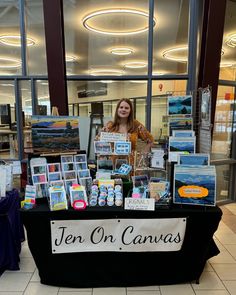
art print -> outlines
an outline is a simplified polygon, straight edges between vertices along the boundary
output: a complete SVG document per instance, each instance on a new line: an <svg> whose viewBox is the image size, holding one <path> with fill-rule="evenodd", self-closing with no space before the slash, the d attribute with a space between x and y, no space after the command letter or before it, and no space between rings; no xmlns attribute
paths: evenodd
<svg viewBox="0 0 236 295"><path fill-rule="evenodd" d="M47 167L48 173L60 172L61 171L61 167L60 163L49 163L51 164L47 164Z"/></svg>
<svg viewBox="0 0 236 295"><path fill-rule="evenodd" d="M79 170L78 173L78 178L85 178L90 177L90 170L88 169L84 170Z"/></svg>
<svg viewBox="0 0 236 295"><path fill-rule="evenodd" d="M95 153L102 154L112 154L112 152L111 143L99 141L95 141L94 144L94 149Z"/></svg>
<svg viewBox="0 0 236 295"><path fill-rule="evenodd" d="M178 155L178 164L187 165L209 165L210 163L210 158L209 154L190 154L186 155L182 154L183 155Z"/></svg>
<svg viewBox="0 0 236 295"><path fill-rule="evenodd" d="M74 163L72 162L73 163L66 162L68 163L62 163L62 170L65 171L71 171L75 170Z"/></svg>
<svg viewBox="0 0 236 295"><path fill-rule="evenodd" d="M77 154L79 155L75 155L74 158L74 162L87 162L87 155L85 154Z"/></svg>
<svg viewBox="0 0 236 295"><path fill-rule="evenodd" d="M170 116L173 115L191 115L192 113L192 97L191 95L187 95L185 96L168 96L168 113Z"/></svg>
<svg viewBox="0 0 236 295"><path fill-rule="evenodd" d="M116 159L115 164L115 170L118 170L121 166L123 164L128 164L128 160L126 159Z"/></svg>
<svg viewBox="0 0 236 295"><path fill-rule="evenodd" d="M71 186L74 184L78 184L78 180L76 179L73 179L69 180L64 180L66 192L69 196L69 191Z"/></svg>
<svg viewBox="0 0 236 295"><path fill-rule="evenodd" d="M70 187L70 196L71 204L72 206L74 202L80 200L85 201L86 204L88 204L87 195L85 190L86 189L81 187L77 188L73 188L73 187L74 186Z"/></svg>
<svg viewBox="0 0 236 295"><path fill-rule="evenodd" d="M133 186L138 187L143 186L147 186L148 184L148 176L146 175L138 175L136 176L132 176L132 178Z"/></svg>
<svg viewBox="0 0 236 295"><path fill-rule="evenodd" d="M46 172L46 165L42 165L44 166L31 166L32 174L36 175L41 174L45 174Z"/></svg>
<svg viewBox="0 0 236 295"><path fill-rule="evenodd" d="M80 170L86 170L87 168L87 162L77 162L79 163L75 163L75 167L77 171Z"/></svg>
<svg viewBox="0 0 236 295"><path fill-rule="evenodd" d="M40 184L47 183L47 179L46 174L39 174L37 175L32 175L32 180L34 185L36 184Z"/></svg>
<svg viewBox="0 0 236 295"><path fill-rule="evenodd" d="M62 179L62 177L61 172L56 172L54 173L48 173L48 180L49 182L53 181L57 181Z"/></svg>
<svg viewBox="0 0 236 295"><path fill-rule="evenodd" d="M76 173L76 171L64 171L64 179L67 180L76 179L77 178Z"/></svg>
<svg viewBox="0 0 236 295"><path fill-rule="evenodd" d="M113 169L113 161L109 159L100 159L102 160L97 160L97 170L100 171L112 171Z"/></svg>
<svg viewBox="0 0 236 295"><path fill-rule="evenodd" d="M180 138L170 137L169 140L169 156L168 161L171 162L177 162L178 158L178 154L184 154L195 153L195 137L191 138Z"/></svg>
<svg viewBox="0 0 236 295"><path fill-rule="evenodd" d="M64 183L63 180L58 180L54 181L50 181L49 185L50 183L50 186L55 186L58 187L56 186L60 187L64 187Z"/></svg>
<svg viewBox="0 0 236 295"><path fill-rule="evenodd" d="M172 136L175 137L193 137L195 136L195 132L192 130L173 130L172 132Z"/></svg>
<svg viewBox="0 0 236 295"><path fill-rule="evenodd" d="M73 155L62 155L61 158L61 163L69 163L73 162Z"/></svg>
<svg viewBox="0 0 236 295"><path fill-rule="evenodd" d="M31 122L32 128L32 141L34 149L45 152L46 151L52 152L53 151L78 150L80 149L79 126L79 121L78 117L64 116L32 116Z"/></svg>
<svg viewBox="0 0 236 295"><path fill-rule="evenodd" d="M175 130L191 130L193 129L192 126L193 125L192 121L192 117L170 117L169 120L169 135L172 135L172 131Z"/></svg>
<svg viewBox="0 0 236 295"><path fill-rule="evenodd" d="M84 186L86 191L88 197L90 195L91 191L92 183L93 185L92 178L90 177L86 178L80 178L79 181L80 185Z"/></svg>

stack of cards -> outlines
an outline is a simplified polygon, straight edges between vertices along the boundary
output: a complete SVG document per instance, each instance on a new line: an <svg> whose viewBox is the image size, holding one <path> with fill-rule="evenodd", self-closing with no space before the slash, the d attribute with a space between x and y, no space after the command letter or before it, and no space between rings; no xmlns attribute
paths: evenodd
<svg viewBox="0 0 236 295"><path fill-rule="evenodd" d="M49 201L50 209L51 211L68 209L67 199L66 197L66 193L64 187L56 186L51 186L49 189Z"/></svg>

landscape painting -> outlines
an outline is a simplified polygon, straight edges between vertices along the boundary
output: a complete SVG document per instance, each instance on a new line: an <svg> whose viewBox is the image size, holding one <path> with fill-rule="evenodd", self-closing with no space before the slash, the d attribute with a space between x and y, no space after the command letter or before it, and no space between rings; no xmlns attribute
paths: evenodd
<svg viewBox="0 0 236 295"><path fill-rule="evenodd" d="M170 117L169 120L169 135L172 135L172 131L175 130L192 130L192 117Z"/></svg>
<svg viewBox="0 0 236 295"><path fill-rule="evenodd" d="M209 165L209 155L207 154L194 154L188 155L180 154L178 163L184 165Z"/></svg>
<svg viewBox="0 0 236 295"><path fill-rule="evenodd" d="M175 173L174 190L174 196L173 203L183 204L196 205L215 206L216 195L216 187L215 189L216 181L216 176L213 174L209 174L201 173L197 174L181 173ZM186 194L183 193L185 189Z"/></svg>
<svg viewBox="0 0 236 295"><path fill-rule="evenodd" d="M80 149L79 128L79 118L70 116L32 116L32 142L34 150L42 152L48 152L78 150Z"/></svg>
<svg viewBox="0 0 236 295"><path fill-rule="evenodd" d="M168 114L171 115L191 115L192 113L192 96L190 95L186 95L188 96L168 96Z"/></svg>

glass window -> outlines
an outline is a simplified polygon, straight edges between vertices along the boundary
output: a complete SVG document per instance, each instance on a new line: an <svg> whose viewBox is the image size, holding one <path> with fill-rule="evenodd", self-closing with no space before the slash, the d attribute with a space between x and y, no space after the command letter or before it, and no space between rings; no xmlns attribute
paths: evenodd
<svg viewBox="0 0 236 295"><path fill-rule="evenodd" d="M17 137L16 136L17 131L16 126L15 102L14 81L8 80L6 81L0 81L0 159L17 159L18 157Z"/></svg>
<svg viewBox="0 0 236 295"><path fill-rule="evenodd" d="M45 43L44 19L43 14L43 0L35 0L33 1L27 0L25 6L26 30L27 51L27 55L28 61L27 59L28 72L30 75L35 74L33 75L42 74L47 74L46 50Z"/></svg>
<svg viewBox="0 0 236 295"><path fill-rule="evenodd" d="M20 28L19 11L19 7L15 2L14 4L7 1L1 1L0 12L0 75L21 75L21 49Z"/></svg>
<svg viewBox="0 0 236 295"><path fill-rule="evenodd" d="M233 121L234 99L234 87L224 86L218 86L218 92L216 106L214 125L212 145L212 149L211 158L214 159L219 159L230 158L231 142L231 138Z"/></svg>
<svg viewBox="0 0 236 295"><path fill-rule="evenodd" d="M46 80L37 80L36 87L37 91L36 96L37 103L36 110L38 115L51 115L51 107L49 94L48 81Z"/></svg>
<svg viewBox="0 0 236 295"><path fill-rule="evenodd" d="M157 24L154 28L153 47L153 74L159 75L164 74L182 74L187 73L188 51L188 33L189 11L189 0L178 1L166 0L155 0L154 16L156 20Z"/></svg>
<svg viewBox="0 0 236 295"><path fill-rule="evenodd" d="M216 165L216 177L217 175L216 184L216 189L217 201L221 201L229 199L229 187L230 169L230 165Z"/></svg>
<svg viewBox="0 0 236 295"><path fill-rule="evenodd" d="M167 81L163 80L164 81L153 81L152 90L153 94L152 95L151 121L151 132L156 140L159 141L167 138L169 134L168 129L167 104L167 99L168 93L175 95L185 95L186 91L187 81L185 80L177 80L173 81L168 79Z"/></svg>
<svg viewBox="0 0 236 295"><path fill-rule="evenodd" d="M124 75L134 75L147 74L147 62L148 22L149 15L148 10L148 0L141 1L131 0L122 0L118 1L114 0L102 0L98 1L90 0L80 0L68 1L64 0L64 19L65 35L66 57L67 74L88 75L96 76L109 75L119 76Z"/></svg>
<svg viewBox="0 0 236 295"><path fill-rule="evenodd" d="M235 1L231 1L227 0L225 19L224 32L223 39L222 54L220 66L220 79L225 80L231 80L235 81L236 77L236 3Z"/></svg>

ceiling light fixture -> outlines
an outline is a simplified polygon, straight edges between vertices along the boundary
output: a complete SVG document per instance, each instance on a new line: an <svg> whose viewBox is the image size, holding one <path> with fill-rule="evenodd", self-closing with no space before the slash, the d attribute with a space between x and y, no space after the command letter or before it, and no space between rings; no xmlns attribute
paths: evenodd
<svg viewBox="0 0 236 295"><path fill-rule="evenodd" d="M145 62L128 62L130 63L126 63L124 66L127 68L143 68L147 66L147 63Z"/></svg>
<svg viewBox="0 0 236 295"><path fill-rule="evenodd" d="M147 81L139 80L130 80L131 83L143 84L148 82Z"/></svg>
<svg viewBox="0 0 236 295"><path fill-rule="evenodd" d="M101 10L93 12L86 16L82 19L83 26L89 30L98 33L108 35L129 35L142 33L146 31L148 31L148 25L142 28L124 31L113 31L96 28L93 26L88 24L88 21L95 17L101 16L101 15L122 14L127 14L131 15L142 16L146 18L148 21L149 15L149 14L145 12L137 10L121 8L120 9L116 8L118 9L113 9ZM155 26L156 22L155 18L153 18L153 26Z"/></svg>
<svg viewBox="0 0 236 295"><path fill-rule="evenodd" d="M232 67L234 64L230 62L221 62L220 64L220 68Z"/></svg>
<svg viewBox="0 0 236 295"><path fill-rule="evenodd" d="M124 71L120 70L112 69L91 69L89 72L89 74L93 76L106 75L110 75L119 76L123 75Z"/></svg>
<svg viewBox="0 0 236 295"><path fill-rule="evenodd" d="M113 83L113 80L101 80L100 82L102 83L107 83L108 85L109 83ZM98 81L99 82L99 81Z"/></svg>
<svg viewBox="0 0 236 295"><path fill-rule="evenodd" d="M0 68L17 68L21 66L21 61L19 59L7 57L0 57Z"/></svg>
<svg viewBox="0 0 236 295"><path fill-rule="evenodd" d="M0 43L10 46L19 47L21 46L21 36L19 35L0 35ZM36 44L36 41L30 37L26 37L26 45L28 46L32 46Z"/></svg>
<svg viewBox="0 0 236 295"><path fill-rule="evenodd" d="M77 60L78 58L76 56L70 55L66 55L66 62L73 62Z"/></svg>
<svg viewBox="0 0 236 295"><path fill-rule="evenodd" d="M228 46L233 48L236 47L236 33L234 34L229 35L225 41L226 45L228 45Z"/></svg>
<svg viewBox="0 0 236 295"><path fill-rule="evenodd" d="M9 83L3 83L1 84L0 85L0 86L9 87L14 87L14 85Z"/></svg>
<svg viewBox="0 0 236 295"><path fill-rule="evenodd" d="M117 55L128 55L134 53L134 50L132 48L124 47L115 47L117 48L112 48L110 49L110 53Z"/></svg>
<svg viewBox="0 0 236 295"><path fill-rule="evenodd" d="M180 56L176 55L178 56L174 55L177 53L177 54L182 52L186 53L187 52L188 48L188 46L180 46L182 47L171 48L164 51L163 52L162 54L164 58L175 61L182 62L187 62L188 58L187 58L186 54L184 56Z"/></svg>

